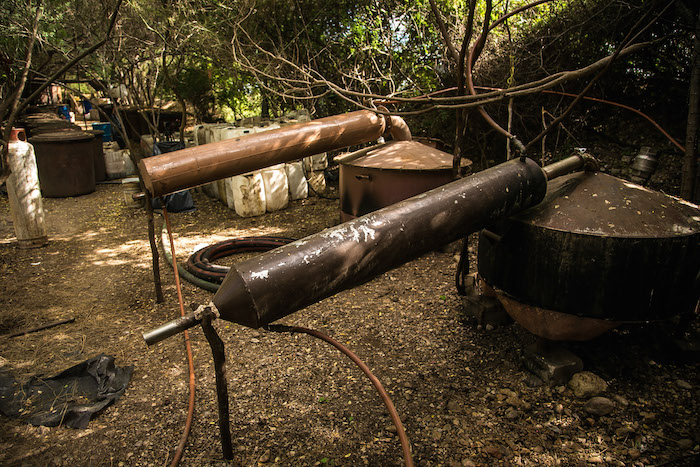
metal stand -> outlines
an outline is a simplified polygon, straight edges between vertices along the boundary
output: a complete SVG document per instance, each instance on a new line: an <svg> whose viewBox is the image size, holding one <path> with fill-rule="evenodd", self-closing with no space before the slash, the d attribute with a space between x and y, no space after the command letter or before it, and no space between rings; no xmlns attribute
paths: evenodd
<svg viewBox="0 0 700 467"><path fill-rule="evenodd" d="M156 302L161 304L164 300L161 283L159 264L159 254L155 237L154 215L152 205L152 199L149 192L145 190L146 196L145 196L148 225L148 230L149 242L151 249L155 291L156 295Z"/></svg>
<svg viewBox="0 0 700 467"><path fill-rule="evenodd" d="M218 334L211 323L215 316L211 310L207 309L202 315L201 325L206 338L210 345L214 361L219 419L219 429L223 456L225 460L233 460L233 455L230 427L228 387L226 377L226 367L224 345Z"/></svg>

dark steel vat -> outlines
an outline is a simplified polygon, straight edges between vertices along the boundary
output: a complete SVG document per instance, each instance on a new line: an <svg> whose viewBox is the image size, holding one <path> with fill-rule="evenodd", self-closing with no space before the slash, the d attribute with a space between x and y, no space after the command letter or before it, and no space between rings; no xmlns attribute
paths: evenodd
<svg viewBox="0 0 700 467"><path fill-rule="evenodd" d="M387 143L360 150L336 159L340 165L340 193L341 221L345 222L385 207L453 181L452 168L453 156L437 149L416 141L392 141Z"/></svg>
<svg viewBox="0 0 700 467"><path fill-rule="evenodd" d="M103 181L107 179L106 168L106 164L104 156L103 141L103 136L104 132L101 130L87 130L86 132L93 135L92 144L92 149L95 177L95 181L98 182Z"/></svg>
<svg viewBox="0 0 700 467"><path fill-rule="evenodd" d="M642 322L666 319L692 313L700 294L700 208L684 201L602 173L576 173L549 182L547 196L542 203L491 228L480 236L478 256L478 272L488 284L501 291L508 300L515 300L526 306L511 308L521 321L531 321L530 326L542 328L540 335L549 333L546 312L564 313L581 317L620 322ZM527 315L527 306L537 307L542 319Z"/></svg>
<svg viewBox="0 0 700 467"><path fill-rule="evenodd" d="M46 133L53 133L59 131L83 131L79 126L74 124L69 121L60 119L47 119L43 118L41 119L29 119L27 124L28 136L31 137Z"/></svg>
<svg viewBox="0 0 700 467"><path fill-rule="evenodd" d="M37 162L38 172L42 194L46 197L65 197L76 196L93 192L95 188L95 170L93 154L93 145L94 135L84 132L61 131L63 132L45 133L32 137L29 141L34 145Z"/></svg>

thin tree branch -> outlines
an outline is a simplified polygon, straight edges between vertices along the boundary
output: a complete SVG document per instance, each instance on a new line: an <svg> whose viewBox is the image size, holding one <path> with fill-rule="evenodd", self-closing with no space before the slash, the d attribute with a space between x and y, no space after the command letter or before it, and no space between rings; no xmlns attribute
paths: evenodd
<svg viewBox="0 0 700 467"><path fill-rule="evenodd" d="M37 35L42 10L41 5L41 0L39 0L36 6L36 11L33 23L32 32L29 38L25 63L16 92L12 98L8 120L2 135L2 150L3 154L2 161L2 171L0 174L0 185L10 176L9 151L8 146L10 134L18 113L19 103L23 91L25 87L31 64L34 45ZM4 116L0 113L0 117Z"/></svg>
<svg viewBox="0 0 700 467"><path fill-rule="evenodd" d="M435 0L430 0L430 6L441 34L446 45L450 56L455 62L459 62L459 55L450 37L443 19L439 9L436 4Z"/></svg>
<svg viewBox="0 0 700 467"><path fill-rule="evenodd" d="M671 0L662 11L643 28L632 35L637 28L651 13L656 5L656 1L652 6L634 25L612 55L610 60L606 64L569 105L562 114L558 117L545 129L525 146L525 152L550 132L573 111L574 108L592 88L595 84L606 72L614 61L620 54L622 50L626 47L655 22L676 0Z"/></svg>

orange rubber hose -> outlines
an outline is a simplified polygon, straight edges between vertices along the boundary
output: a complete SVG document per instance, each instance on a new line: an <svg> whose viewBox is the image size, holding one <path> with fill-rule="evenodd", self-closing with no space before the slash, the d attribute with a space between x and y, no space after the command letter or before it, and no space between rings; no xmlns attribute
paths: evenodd
<svg viewBox="0 0 700 467"><path fill-rule="evenodd" d="M388 410L393 423L397 430L397 434L401 443L404 462L406 467L413 467L414 465L411 453L410 443L406 434L398 413L389 396L378 378L373 374L368 366L356 355L351 350L341 343L327 335L318 331L298 326L272 325L268 325L266 329L277 332L281 332L304 333L325 341L335 347L349 358L363 371L377 391Z"/></svg>
<svg viewBox="0 0 700 467"><path fill-rule="evenodd" d="M190 432L193 419L195 400L195 378L192 349L188 330L183 331L187 355L189 374L189 402L186 421L180 441L178 445L173 459L170 465L174 467L178 466L184 452L184 449ZM172 264L174 271L176 287L181 316L185 317L184 303L183 301L178 269L176 259L175 247L170 223L165 203L162 203L163 207L163 214L167 228L168 236L171 248Z"/></svg>

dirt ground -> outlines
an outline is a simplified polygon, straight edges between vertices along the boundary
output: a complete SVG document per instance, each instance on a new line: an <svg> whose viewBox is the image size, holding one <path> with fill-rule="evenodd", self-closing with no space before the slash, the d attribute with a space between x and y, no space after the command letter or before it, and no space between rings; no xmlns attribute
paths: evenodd
<svg viewBox="0 0 700 467"><path fill-rule="evenodd" d="M405 423L417 466L533 465L698 465L700 382L697 363L687 363L652 343L646 330L630 327L569 348L582 358L586 369L603 378L609 386L605 396L616 402L612 414L597 417L588 414L569 388L544 385L525 370L522 363L523 347L536 339L516 324L486 330L466 316L454 286L455 252L432 252L360 287L338 294L282 320L323 331L351 347L385 385ZM166 302L155 304L144 210L125 207L117 185L99 185L95 193L75 198L44 200L51 244L41 249L23 250L16 247L6 195L0 198L0 334L74 316L74 323L10 339L0 338L0 364L22 379L35 374L50 375L102 352L116 357L117 365L134 365L133 377L123 397L96 417L86 429L34 427L19 419L0 418L0 465L167 465L181 436L187 407L187 367L181 335L149 348L140 334L179 315L172 269L161 259ZM196 415L181 465L360 465L385 466L402 464L401 449L384 406L364 375L333 347L305 335L280 335L218 321L217 327L226 344L234 461L224 463L219 442L213 366L210 349L200 329L191 332L196 371ZM197 193L195 212L172 215L179 261L183 261L197 246L239 236L276 235L300 238L338 223L338 200L314 198L293 202L287 210L243 220L218 202ZM213 295L184 281L184 303L206 304Z"/></svg>

